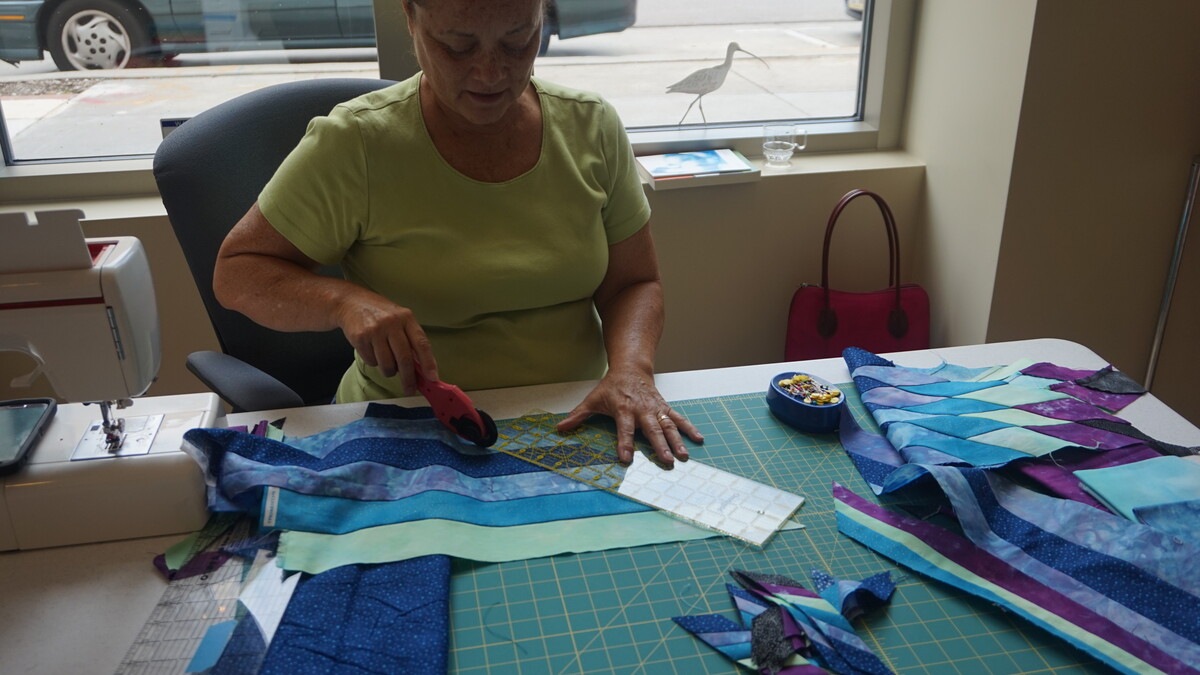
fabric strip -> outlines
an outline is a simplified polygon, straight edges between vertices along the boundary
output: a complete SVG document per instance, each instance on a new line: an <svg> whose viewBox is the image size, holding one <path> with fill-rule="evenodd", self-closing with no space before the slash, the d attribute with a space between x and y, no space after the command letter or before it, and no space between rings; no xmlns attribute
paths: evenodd
<svg viewBox="0 0 1200 675"><path fill-rule="evenodd" d="M317 573L349 563L380 563L435 553L484 562L499 562L543 557L564 553L593 551L721 536L712 530L697 527L655 511L499 528L492 528L442 520L428 520L369 528L342 535L285 532L280 536L279 563L284 569Z"/></svg>
<svg viewBox="0 0 1200 675"><path fill-rule="evenodd" d="M557 520L650 511L650 507L603 490L594 489L572 493L516 498L500 501L483 501L459 494L437 491L426 491L399 501L369 501L300 494L287 490L279 490L271 527L312 533L343 534L365 528L431 518L438 518L492 527L506 527Z"/></svg>
<svg viewBox="0 0 1200 675"><path fill-rule="evenodd" d="M1006 607L1043 628L1067 640L1115 668L1132 675L1150 672L1195 673L1200 671L1090 609L1086 602L1063 594L956 535L937 526L883 509L862 499L845 488L835 484L834 491L839 531L907 567Z"/></svg>

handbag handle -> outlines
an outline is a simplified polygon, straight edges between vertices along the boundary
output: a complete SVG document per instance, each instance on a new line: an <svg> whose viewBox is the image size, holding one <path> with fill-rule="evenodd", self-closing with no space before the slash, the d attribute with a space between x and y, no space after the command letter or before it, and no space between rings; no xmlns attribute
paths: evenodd
<svg viewBox="0 0 1200 675"><path fill-rule="evenodd" d="M834 207L826 227L822 255L821 285L823 290L824 304L818 319L818 332L822 337L831 338L837 330L837 318L835 310L831 307L830 290L828 279L830 245L834 228L841 213L850 202L861 196L872 197L882 214L888 239L889 259L888 284L895 292L895 304L888 317L889 334L898 339L907 333L908 319L905 311L901 306L899 243L895 220L890 208L884 199L876 193L862 189L855 189L845 194Z"/></svg>

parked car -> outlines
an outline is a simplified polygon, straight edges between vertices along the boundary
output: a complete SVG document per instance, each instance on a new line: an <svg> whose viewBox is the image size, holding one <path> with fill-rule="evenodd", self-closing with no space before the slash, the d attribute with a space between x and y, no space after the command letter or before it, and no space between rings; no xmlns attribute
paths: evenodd
<svg viewBox="0 0 1200 675"><path fill-rule="evenodd" d="M862 20L865 9L866 0L844 0L846 13L851 17L857 20Z"/></svg>
<svg viewBox="0 0 1200 675"><path fill-rule="evenodd" d="M40 60L47 50L60 70L111 69L157 65L177 54L275 49L362 47L375 46L372 0L0 0L0 59L14 64L23 60ZM553 0L544 25L540 53L545 53L552 35L562 39L600 33L622 31L636 22L636 0Z"/></svg>

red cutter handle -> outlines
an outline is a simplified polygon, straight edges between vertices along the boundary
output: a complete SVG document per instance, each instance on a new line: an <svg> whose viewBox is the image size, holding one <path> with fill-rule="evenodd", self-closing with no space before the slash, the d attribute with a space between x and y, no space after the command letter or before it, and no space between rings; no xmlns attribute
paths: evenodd
<svg viewBox="0 0 1200 675"><path fill-rule="evenodd" d="M498 431L494 421L488 414L476 408L468 396L457 386L441 381L431 381L426 379L419 365L415 365L416 384L419 391L428 401L439 421L450 430L480 447L489 447L498 440Z"/></svg>

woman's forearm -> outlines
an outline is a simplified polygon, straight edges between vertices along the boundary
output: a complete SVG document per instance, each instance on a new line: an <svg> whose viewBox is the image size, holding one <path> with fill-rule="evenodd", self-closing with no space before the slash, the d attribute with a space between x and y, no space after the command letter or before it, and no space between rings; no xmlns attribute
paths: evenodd
<svg viewBox="0 0 1200 675"><path fill-rule="evenodd" d="M653 373L656 350L663 330L664 314L662 284L656 279L631 284L597 308L603 323L603 332L610 370L633 369L649 375Z"/></svg>

